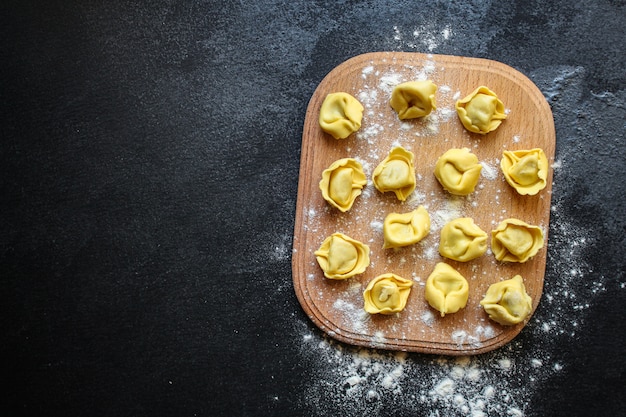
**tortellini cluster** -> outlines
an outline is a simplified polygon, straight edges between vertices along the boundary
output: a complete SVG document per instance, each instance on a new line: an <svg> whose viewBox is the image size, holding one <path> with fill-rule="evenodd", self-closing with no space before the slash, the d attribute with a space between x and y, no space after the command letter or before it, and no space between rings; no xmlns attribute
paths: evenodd
<svg viewBox="0 0 626 417"><path fill-rule="evenodd" d="M396 248L411 245L417 243L429 234L431 224L429 215L425 208L421 205L416 209L407 213L391 213L387 215L384 221L383 226L384 243L383 248Z"/></svg>
<svg viewBox="0 0 626 417"><path fill-rule="evenodd" d="M543 247L544 241L543 232L540 227L528 224L518 219L510 218L501 222L496 229L492 231L491 249L495 257L498 261L513 262L524 263L534 256Z"/></svg>
<svg viewBox="0 0 626 417"><path fill-rule="evenodd" d="M319 186L324 199L330 204L343 212L348 211L352 206L355 200L361 193L362 188L367 184L367 179L362 166L359 162L352 158L343 158L332 163L330 167L323 171L321 180Z"/></svg>
<svg viewBox="0 0 626 417"><path fill-rule="evenodd" d="M425 287L425 297L431 307L439 311L442 318L447 314L455 313L466 306L469 295L469 286L467 281L461 274L448 264L441 262L435 266L435 268L428 278Z"/></svg>
<svg viewBox="0 0 626 417"><path fill-rule="evenodd" d="M338 232L326 238L318 250L314 252L319 265L323 271L326 278L338 280L345 280L355 275L363 273L370 264L370 251L369 246Z"/></svg>
<svg viewBox="0 0 626 417"><path fill-rule="evenodd" d="M436 163L434 173L437 179L444 189L455 195L467 195L473 192L478 182L482 166L478 162L476 155L472 154L468 148L452 149L447 151L439 157Z"/></svg>
<svg viewBox="0 0 626 417"><path fill-rule="evenodd" d="M346 92L328 93L320 108L319 120L319 124L322 130L331 135L336 139L345 139L351 134L360 129L361 125L364 107L356 98Z"/></svg>
<svg viewBox="0 0 626 417"><path fill-rule="evenodd" d="M378 276L369 282L363 294L365 311L371 314L392 314L400 312L405 308L413 282L392 273L387 273Z"/></svg>
<svg viewBox="0 0 626 417"><path fill-rule="evenodd" d="M445 224L441 231L439 248L439 252L443 257L462 262L466 262L477 258L483 255L487 249L487 234L474 223L473 218L457 218Z"/></svg>
<svg viewBox="0 0 626 417"><path fill-rule="evenodd" d="M372 179L375 186L380 192L394 192L397 198L401 201L405 201L410 194L414 191L416 184L415 168L413 163L414 157L413 153L399 146L392 149L388 155L375 169L372 175Z"/></svg>
<svg viewBox="0 0 626 417"><path fill-rule="evenodd" d="M547 158L542 149L536 148L531 150L504 151L501 161L501 168L507 182L521 195L534 195L546 187L549 166Z"/></svg>
<svg viewBox="0 0 626 417"><path fill-rule="evenodd" d="M314 255L325 277L332 280L344 280L364 273L370 264L370 246L337 231L326 238ZM523 263L534 257L544 244L544 236L541 228L526 223L518 219L511 218L503 221L491 232L491 249L496 261ZM368 181L361 163L352 157L335 160L323 173L319 185L323 198L333 207L345 213L351 209ZM491 319L502 325L513 325L525 321L532 312L532 301L526 290L521 276L517 275L510 279L493 284L488 289L480 304ZM547 157L541 148L527 150L503 151L500 166L506 180L520 195L535 195L546 187L549 167ZM478 184L483 166L469 148L453 148L442 154L436 161L433 175L447 193L457 196L466 196L474 192ZM458 262L468 262L483 256L487 251L489 236L469 216L448 221L441 229L438 250L441 257ZM427 303L443 316L457 312L466 307L469 297L469 282L461 273L445 262L438 262L426 281L424 296ZM401 146L395 146L372 172L371 179L374 186L381 193L393 192L400 202L406 201L416 188L415 155ZM455 108L462 124L468 131L484 135L497 129L507 116L503 102L487 86L480 86L466 97L456 101ZM370 280L363 292L364 308L367 313L388 315L398 313L405 309L414 282L392 273L385 273ZM327 95L320 108L319 123L322 130L337 139L343 139L360 130L364 108L356 98L346 92L335 92ZM421 205L412 211L386 214L383 224L383 249L401 248L416 244L429 235L431 227L431 218L425 207ZM435 98L437 87L431 80L406 82L395 86L388 103L401 120L424 117L437 110Z"/></svg>
<svg viewBox="0 0 626 417"><path fill-rule="evenodd" d="M481 134L485 134L497 129L506 117L504 105L494 92L485 86L480 86L469 95L464 98L458 100L455 105L459 119L463 125L468 131Z"/></svg>
<svg viewBox="0 0 626 417"><path fill-rule="evenodd" d="M412 81L403 83L398 85L393 89L390 102L391 107L398 113L398 117L402 120L423 117L428 115L434 110L436 110L435 97L437 86L429 79L424 81Z"/></svg>
<svg viewBox="0 0 626 417"><path fill-rule="evenodd" d="M532 299L526 292L522 277L517 275L511 279L492 284L488 289L483 299L480 303L491 319L502 325L513 325L522 322L525 318L529 316L532 310Z"/></svg>

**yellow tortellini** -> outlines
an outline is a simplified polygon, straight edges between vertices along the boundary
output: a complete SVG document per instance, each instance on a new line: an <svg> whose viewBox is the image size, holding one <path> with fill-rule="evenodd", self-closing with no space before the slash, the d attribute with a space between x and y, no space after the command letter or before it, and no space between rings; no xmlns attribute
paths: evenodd
<svg viewBox="0 0 626 417"><path fill-rule="evenodd" d="M364 272L370 263L370 250L368 246L341 233L337 232L326 238L318 250L314 252L319 265L323 271L326 278L339 280L343 280Z"/></svg>
<svg viewBox="0 0 626 417"><path fill-rule="evenodd" d="M404 201L414 190L416 186L415 169L413 164L414 156L412 152L408 151L401 147L395 147L390 152L386 158L377 166L373 172L372 177L373 182L376 188L381 192L393 191L398 199Z"/></svg>
<svg viewBox="0 0 626 417"><path fill-rule="evenodd" d="M385 273L371 280L363 293L365 311L371 314L391 314L400 312L405 308L413 282L392 273Z"/></svg>
<svg viewBox="0 0 626 417"><path fill-rule="evenodd" d="M543 150L539 148L529 150L507 151L503 151L503 157L500 164L506 180L520 195L534 195L546 187L549 166L547 158Z"/></svg>
<svg viewBox="0 0 626 417"><path fill-rule="evenodd" d="M319 123L323 131L330 134L336 139L345 139L351 134L360 129L364 109L361 103L355 98L346 92L328 93L320 108Z"/></svg>
<svg viewBox="0 0 626 417"><path fill-rule="evenodd" d="M330 204L343 212L348 211L352 206L355 200L361 193L362 188L366 185L367 179L362 166L359 162L351 158L343 158L332 163L329 168L323 171L319 187L325 200Z"/></svg>
<svg viewBox="0 0 626 417"><path fill-rule="evenodd" d="M488 235L474 223L473 219L468 217L455 219L445 224L441 231L439 249L439 253L444 257L457 261L466 262L481 256L487 251L487 245Z"/></svg>
<svg viewBox="0 0 626 417"><path fill-rule="evenodd" d="M393 109L398 113L398 117L402 120L422 117L426 116L436 109L435 98L435 94L437 87L433 82L429 80L417 81L406 82L398 85L393 89L390 104Z"/></svg>
<svg viewBox="0 0 626 417"><path fill-rule="evenodd" d="M513 325L522 322L532 312L532 299L526 292L522 277L517 275L511 279L492 284L488 289L484 298L480 303L491 319L502 325Z"/></svg>
<svg viewBox="0 0 626 417"><path fill-rule="evenodd" d="M457 100L455 107L460 120L464 126L468 131L481 134L485 134L496 129L506 117L504 105L502 101L498 99L497 95L486 86L480 86L469 95L464 98Z"/></svg>
<svg viewBox="0 0 626 417"><path fill-rule="evenodd" d="M478 182L482 166L478 162L476 155L472 154L468 148L462 148L460 149L451 149L447 151L439 157L436 163L434 173L440 184L449 192L454 195L467 195L473 192Z"/></svg>
<svg viewBox="0 0 626 417"><path fill-rule="evenodd" d="M501 222L496 229L492 231L491 249L498 261L513 262L523 263L531 258L542 248L544 243L543 232L540 227L528 224L518 219L509 218Z"/></svg>
<svg viewBox="0 0 626 417"><path fill-rule="evenodd" d="M469 286L467 281L461 274L448 264L441 262L436 264L435 268L428 278L425 287L425 297L431 307L439 311L443 318L446 314L455 313L466 306L469 295Z"/></svg>
<svg viewBox="0 0 626 417"><path fill-rule="evenodd" d="M407 213L391 213L386 216L383 225L384 243L383 248L394 248L406 246L417 243L429 234L431 224L429 215L425 208L421 205L416 209Z"/></svg>

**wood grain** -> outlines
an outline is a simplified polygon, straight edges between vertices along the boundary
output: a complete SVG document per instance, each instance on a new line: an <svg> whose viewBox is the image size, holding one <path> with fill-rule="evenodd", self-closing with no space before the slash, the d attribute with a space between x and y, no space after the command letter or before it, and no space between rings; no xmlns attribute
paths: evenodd
<svg viewBox="0 0 626 417"><path fill-rule="evenodd" d="M394 52L378 52L357 56L336 67L321 82L310 100L304 123L292 260L294 289L303 309L317 326L337 340L351 344L375 348L455 355L479 354L500 347L514 338L528 321L514 326L502 326L490 320L479 304L489 285L520 274L533 301L533 313L540 301L544 280L552 182L552 168L549 174L547 187L535 196L520 196L506 183L498 165L504 150L543 148L551 165L554 161L555 133L551 110L538 88L520 72L504 64L490 60L452 56ZM464 263L444 259L438 254L439 233L444 221L453 217L472 217L477 225L489 234L501 220L513 217L542 227L545 238L544 246L534 258L523 264L497 263L490 251L478 259ZM367 244L371 247L371 265L363 274L342 282L325 279L313 253L327 236L338 231ZM341 213L323 201L318 185L322 171L334 161L344 157L354 157L363 163L369 182L349 212ZM482 176L476 191L467 197L453 197L442 189L433 174L434 165L439 156L449 149L468 147L484 165ZM470 93L479 85L487 85L504 103L509 116L497 130L484 136L470 133L463 128L454 110L454 102ZM424 283L437 262L447 262L467 278L471 289L468 304L460 312L442 317L424 300ZM379 193L371 183L371 172L395 145L401 145L415 154L417 189L405 203L398 201L392 193ZM366 106L360 131L344 140L336 140L320 130L318 123L319 108L326 94L340 91L349 92ZM371 279L385 272L393 272L414 282L406 310L393 316L369 315L363 311L362 292ZM388 212L408 212L420 204L425 206L433 221L430 234L421 243L405 248L384 250L381 225ZM402 122L388 103L393 83L428 78L437 85L437 110L427 118Z"/></svg>

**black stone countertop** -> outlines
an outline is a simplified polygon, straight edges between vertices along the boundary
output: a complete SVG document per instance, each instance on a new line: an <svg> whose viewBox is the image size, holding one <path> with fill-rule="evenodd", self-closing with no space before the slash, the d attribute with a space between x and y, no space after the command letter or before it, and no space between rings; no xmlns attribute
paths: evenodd
<svg viewBox="0 0 626 417"><path fill-rule="evenodd" d="M3 378L8 384L1 405L3 415L126 416L271 416L565 416L626 415L626 336L625 215L624 155L626 151L626 6L624 1L383 1L86 1L25 1L4 2L0 16L0 140L0 263ZM529 324L511 344L490 353L466 359L362 350L332 341L312 324L300 307L292 287L291 256L302 128L306 106L317 85L331 69L352 56L371 51L410 51L489 58L515 67L538 85L553 109L557 135L548 261L543 299Z"/></svg>

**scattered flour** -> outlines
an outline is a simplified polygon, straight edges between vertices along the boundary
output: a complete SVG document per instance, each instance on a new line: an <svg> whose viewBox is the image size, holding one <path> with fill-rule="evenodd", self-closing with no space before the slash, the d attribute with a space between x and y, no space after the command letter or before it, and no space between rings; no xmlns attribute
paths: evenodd
<svg viewBox="0 0 626 417"><path fill-rule="evenodd" d="M607 283L600 278L587 282L581 277L587 277L591 272L583 257L586 248L595 242L587 231L573 224L563 215L564 211L558 199L552 206L550 236L552 242L547 275L554 278L546 281L540 310L531 320L521 335L501 348L481 355L469 357L441 357L354 347L337 342L316 329L312 329L313 324L301 322L301 357L309 363L312 374L308 376L306 397L307 409L314 410L311 415L342 415L347 416L380 415L391 406L401 415L448 416L516 416L533 415L528 406L547 381L558 376L566 370L559 346L575 337L585 312L593 303L594 297L607 291ZM333 306L345 312L347 319L353 321L357 329L368 324L369 317L359 312L360 307L345 300L337 300ZM451 336L459 341L474 338L484 340L496 334L490 325L478 326L471 334L465 330L458 330ZM448 216L444 212L459 214L463 207L463 199L448 201L436 221L444 222ZM433 324L436 318L431 310L424 310L416 319L427 328ZM378 334L376 340L384 340L384 335ZM371 227L381 227L374 221Z"/></svg>
<svg viewBox="0 0 626 417"><path fill-rule="evenodd" d="M371 227L378 232L382 232L383 230L383 222L376 220L375 220L370 223L370 225Z"/></svg>
<svg viewBox="0 0 626 417"><path fill-rule="evenodd" d="M443 207L438 207L431 215L431 232L442 228L445 224L454 219L462 217L463 210L463 206L466 200L463 197L451 196L443 201Z"/></svg>
<svg viewBox="0 0 626 417"><path fill-rule="evenodd" d="M363 332L366 328L366 324L370 319L369 314L365 312L362 305L356 305L345 300L341 299L337 299L333 305L333 308L342 312L344 319L349 321L351 329L357 332Z"/></svg>
<svg viewBox="0 0 626 417"><path fill-rule="evenodd" d="M430 327L433 325L435 318L434 314L429 310L425 310L423 314L422 314L420 318L424 324L425 324Z"/></svg>
<svg viewBox="0 0 626 417"><path fill-rule="evenodd" d="M575 338L587 311L598 295L607 292L607 278L595 275L585 260L586 249L595 244L594 238L584 229L572 223L565 214L561 201L555 199L551 212L549 258L543 295L539 309L520 336L500 349L473 357L442 357L358 348L336 342L307 322L300 322L300 354L310 373L306 378L305 406L311 416L336 415L349 416L380 415L392 408L395 415L409 415L434 417L447 416L514 416L533 415L529 405L536 394L545 388L545 383L567 370L560 346ZM431 50L454 34L448 27L439 32L420 27L408 35L394 26L394 39L405 46ZM381 83L364 89L358 96L368 111L372 111L380 91L387 92L402 80L395 74L376 74L375 67L366 67L362 73L364 80L373 75L381 78ZM464 205L472 201L451 198L439 207L428 207L433 225L431 233L451 219L462 215ZM346 300L338 300L333 304L358 326L367 326L368 317L357 313L361 308ZM468 340L473 337L484 340L494 336L494 328L480 325L471 333L465 330L456 330L452 336L456 340ZM543 90L549 101L560 94L565 85L559 78ZM496 180L498 161L483 161L483 179ZM416 320L428 328L436 318L429 309L420 313ZM370 141L385 130L383 126L371 126L361 137ZM569 163L568 155L561 155L551 166L557 172ZM458 100L462 93L445 86L440 91ZM437 255L434 246L423 250L425 258L434 259ZM383 227L379 220L369 224L375 230ZM438 110L439 122L451 116ZM510 143L521 143L520 135L514 135ZM420 196L410 204L418 204L429 196ZM418 75L422 76L432 69L426 65ZM626 283L620 282L617 287L626 290ZM384 340L384 335L377 333L376 340ZM309 212L311 218L318 214Z"/></svg>
<svg viewBox="0 0 626 417"><path fill-rule="evenodd" d="M487 356L447 358L418 355L413 356L403 352L382 352L346 346L325 338L321 340L308 334L303 337L303 349L317 358L318 382L308 386L307 398L313 407L315 415L342 415L349 416L376 415L392 403L400 415L459 416L525 416L524 410L533 388L546 374L538 359L526 360L524 374L516 378L510 377L516 368L509 350L505 349ZM551 374L562 371L560 365L556 364L547 372Z"/></svg>
<svg viewBox="0 0 626 417"><path fill-rule="evenodd" d="M390 94L395 86L403 82L401 74L393 72L383 74L380 78L379 88L385 93Z"/></svg>
<svg viewBox="0 0 626 417"><path fill-rule="evenodd" d="M497 167L498 162L496 161L492 163L485 161L479 161L482 166L481 173L482 177L483 177L489 180L494 180L498 178L499 176L499 170Z"/></svg>

